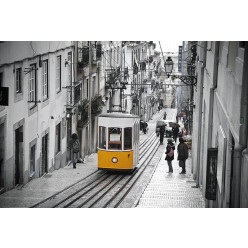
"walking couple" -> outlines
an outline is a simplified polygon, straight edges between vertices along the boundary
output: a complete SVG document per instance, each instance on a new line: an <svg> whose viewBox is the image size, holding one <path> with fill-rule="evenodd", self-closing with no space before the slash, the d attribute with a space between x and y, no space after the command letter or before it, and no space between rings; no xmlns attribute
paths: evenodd
<svg viewBox="0 0 248 248"><path fill-rule="evenodd" d="M182 167L182 170L180 174L184 174L186 173L185 162L188 157L188 148L187 144L184 143L184 139L180 137L179 140L180 143L179 144L177 148L178 154L179 166ZM165 160L167 160L169 171L168 173L173 173L172 160L174 160L174 154L175 146L172 139L168 139L168 143L166 149L166 153L165 151L166 156Z"/></svg>

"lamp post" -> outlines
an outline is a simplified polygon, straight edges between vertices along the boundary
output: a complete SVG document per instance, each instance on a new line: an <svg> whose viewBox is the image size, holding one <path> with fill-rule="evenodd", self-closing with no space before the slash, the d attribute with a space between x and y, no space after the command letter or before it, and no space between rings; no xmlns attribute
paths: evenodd
<svg viewBox="0 0 248 248"><path fill-rule="evenodd" d="M171 58L172 57L168 57L165 62L164 64L166 75L167 73L168 78L170 77L173 79L178 79L185 84L192 87L191 90L192 88L191 101L190 99L188 100L189 108L189 125L190 135L191 133L191 127L192 127L191 123L193 119L191 115L192 115L190 103L193 102L193 87L196 86L197 82L197 77L194 75L182 75L172 74L173 66L173 62Z"/></svg>
<svg viewBox="0 0 248 248"><path fill-rule="evenodd" d="M189 86L195 86L197 82L197 77L194 75L182 75L172 74L173 66L173 62L171 58L172 57L168 57L165 62L164 64L166 75L167 73L168 78L171 77L173 79L178 79L182 81L185 84Z"/></svg>

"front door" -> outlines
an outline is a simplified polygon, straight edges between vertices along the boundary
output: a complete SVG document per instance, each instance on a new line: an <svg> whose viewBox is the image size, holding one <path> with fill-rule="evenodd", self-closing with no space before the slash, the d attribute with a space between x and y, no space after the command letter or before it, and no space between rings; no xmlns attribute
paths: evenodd
<svg viewBox="0 0 248 248"><path fill-rule="evenodd" d="M23 183L23 179L22 175L23 171L23 126L22 126L15 130L15 168L14 173L15 171L14 178L14 184L15 186Z"/></svg>
<svg viewBox="0 0 248 248"><path fill-rule="evenodd" d="M42 137L42 157L41 172L41 176L45 174L46 173L48 173L48 134L47 134Z"/></svg>

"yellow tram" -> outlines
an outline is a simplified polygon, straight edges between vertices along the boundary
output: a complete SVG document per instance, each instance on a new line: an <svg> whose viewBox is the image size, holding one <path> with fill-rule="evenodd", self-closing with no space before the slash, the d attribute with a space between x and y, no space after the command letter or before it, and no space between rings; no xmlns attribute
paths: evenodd
<svg viewBox="0 0 248 248"><path fill-rule="evenodd" d="M99 131L98 140L98 169L111 170L117 170L132 171L137 165L139 161L139 137L140 121L139 117L134 115L128 114L119 113L111 113L103 114L99 115L98 120L98 133Z"/></svg>

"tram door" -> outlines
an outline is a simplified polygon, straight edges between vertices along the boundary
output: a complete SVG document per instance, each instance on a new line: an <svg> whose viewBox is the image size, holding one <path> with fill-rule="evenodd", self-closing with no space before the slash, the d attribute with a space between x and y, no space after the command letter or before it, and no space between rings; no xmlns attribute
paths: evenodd
<svg viewBox="0 0 248 248"><path fill-rule="evenodd" d="M47 134L42 137L42 159L41 172L41 176L48 172L48 134Z"/></svg>
<svg viewBox="0 0 248 248"><path fill-rule="evenodd" d="M15 130L15 177L14 184L15 186L22 183L23 181L22 172L23 174L23 126L22 126Z"/></svg>

